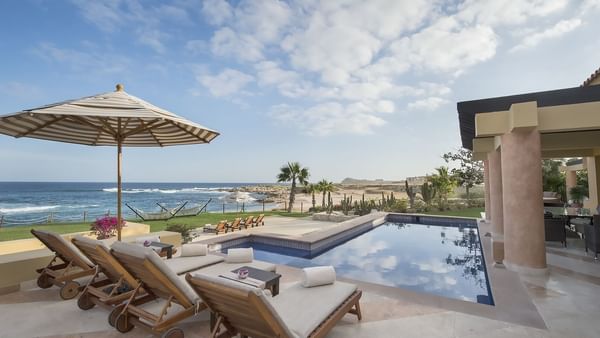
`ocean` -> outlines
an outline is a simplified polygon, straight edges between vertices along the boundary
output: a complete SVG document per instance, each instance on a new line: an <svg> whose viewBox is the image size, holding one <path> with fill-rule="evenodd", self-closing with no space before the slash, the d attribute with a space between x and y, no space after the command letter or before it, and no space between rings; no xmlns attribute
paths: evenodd
<svg viewBox="0 0 600 338"><path fill-rule="evenodd" d="M91 222L97 217L108 214L116 215L116 194L117 188L115 183L83 182L0 182L0 218L2 218L2 226L16 226L37 223L46 223L49 218L54 222L69 222L82 221L85 213L86 220ZM127 207L125 203L145 212L161 212L159 204L170 209L178 206L187 201L186 208L202 205L211 200L207 207L208 212L222 212L224 206L226 211L239 211L243 207L247 210L262 210L264 195L257 193L237 192L233 190L242 186L261 185L254 183L123 183L123 216L128 219L133 219L137 216ZM275 203L266 203L265 209L275 208Z"/></svg>

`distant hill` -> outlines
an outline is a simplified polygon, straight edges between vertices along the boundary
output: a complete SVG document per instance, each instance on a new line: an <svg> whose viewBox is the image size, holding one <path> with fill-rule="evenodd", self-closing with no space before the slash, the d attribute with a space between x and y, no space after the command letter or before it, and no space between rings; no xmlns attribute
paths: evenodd
<svg viewBox="0 0 600 338"><path fill-rule="evenodd" d="M372 180L366 179L344 178L339 184L346 185L404 185L405 180L398 181L394 181L381 179L376 179ZM419 185L423 184L425 180L425 176L420 176L418 177L407 177L409 185Z"/></svg>

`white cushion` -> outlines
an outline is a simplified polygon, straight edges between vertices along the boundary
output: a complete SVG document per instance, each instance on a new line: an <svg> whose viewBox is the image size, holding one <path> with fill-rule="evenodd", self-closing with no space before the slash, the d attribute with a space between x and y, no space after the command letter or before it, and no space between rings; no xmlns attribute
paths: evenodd
<svg viewBox="0 0 600 338"><path fill-rule="evenodd" d="M294 333L300 337L307 337L316 328L333 312L357 289L356 285L340 282L338 281L333 284L310 288L303 287L300 283L296 283L288 288L282 290L278 296L265 298L273 307L281 318Z"/></svg>
<svg viewBox="0 0 600 338"><path fill-rule="evenodd" d="M204 255L206 256L183 257L176 257L171 259L163 260L168 267L174 272L178 275L184 274L184 273L195 270L214 264L224 261L224 259L222 256L212 255Z"/></svg>
<svg viewBox="0 0 600 338"><path fill-rule="evenodd" d="M53 237L57 240L62 243L71 251L70 253L72 256L76 256L81 259L84 263L88 265L88 267L93 267L96 265L88 259L72 242L67 240L57 233L39 230L36 231L47 234L49 236ZM59 250L61 250L57 248L53 248Z"/></svg>
<svg viewBox="0 0 600 338"><path fill-rule="evenodd" d="M169 268L163 259L154 251L152 249L137 245L120 242L115 242L111 247L115 252L139 258L146 258L158 269L164 274L166 278L185 295L192 304L196 303L201 300L195 292L188 284L181 281L176 273Z"/></svg>
<svg viewBox="0 0 600 338"><path fill-rule="evenodd" d="M230 248L232 249L228 249L227 254L225 261L228 263L249 263L253 261L253 248Z"/></svg>
<svg viewBox="0 0 600 338"><path fill-rule="evenodd" d="M335 270L332 266L320 266L316 267L310 267L302 269L302 278L301 282L302 286L307 287L312 287L326 285L334 283L336 279L336 275Z"/></svg>
<svg viewBox="0 0 600 338"><path fill-rule="evenodd" d="M257 260L255 260L250 263L229 263L225 262L208 266L197 271L197 273L216 276L242 267L247 266L267 271L276 272L276 265L271 263L266 262Z"/></svg>
<svg viewBox="0 0 600 338"><path fill-rule="evenodd" d="M181 250L181 257L202 256L206 256L208 252L208 245L206 244L202 244L199 243L195 244L183 244Z"/></svg>
<svg viewBox="0 0 600 338"><path fill-rule="evenodd" d="M108 250L110 249L108 245L103 241L94 239L80 235L77 235L73 238L76 239L78 241L86 243L90 245L98 245L103 247L107 249Z"/></svg>

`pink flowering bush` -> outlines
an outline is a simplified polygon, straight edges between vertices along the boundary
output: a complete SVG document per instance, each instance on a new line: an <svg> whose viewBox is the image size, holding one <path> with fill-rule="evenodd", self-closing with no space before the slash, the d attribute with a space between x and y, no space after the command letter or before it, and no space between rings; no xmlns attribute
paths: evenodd
<svg viewBox="0 0 600 338"><path fill-rule="evenodd" d="M97 218L95 222L91 224L90 230L97 236L97 239L105 239L114 236L116 233L118 228L117 225L118 224L117 217L106 216ZM121 220L121 227L125 226L126 222L123 220Z"/></svg>

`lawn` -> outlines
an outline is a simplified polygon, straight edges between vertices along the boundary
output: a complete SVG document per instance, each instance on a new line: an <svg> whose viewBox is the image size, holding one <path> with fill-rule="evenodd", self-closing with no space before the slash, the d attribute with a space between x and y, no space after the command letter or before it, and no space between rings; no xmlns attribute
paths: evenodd
<svg viewBox="0 0 600 338"><path fill-rule="evenodd" d="M149 224L152 232L164 230L168 225L175 224L180 224L197 228L209 223L214 224L221 220L225 219L232 220L237 217L246 217L250 215L257 215L263 212L247 212L242 214L233 212L231 213L205 213L195 216L176 218L166 221L148 221L143 223ZM56 223L40 225L11 227L5 227L0 229L0 241L6 241L33 237L30 233L30 229L34 228L59 233L67 233L87 231L90 227L89 223L69 223L61 224ZM433 215L468 217L480 217L480 212L484 211L483 208L468 208L468 209L445 211L431 211L426 213ZM306 217L310 215L306 213L290 213L278 211L269 211L263 213L268 216L277 215L291 217Z"/></svg>
<svg viewBox="0 0 600 338"><path fill-rule="evenodd" d="M237 217L246 217L250 215L257 215L264 212L255 212L237 213L233 212L231 213L203 213L197 216L193 216L176 218L166 221L148 221L143 223L150 225L152 232L164 230L168 225L175 224L181 224L193 227L201 227L208 223L213 224L224 219L232 220ZM87 231L90 227L90 223L55 223L53 224L46 224L29 226L5 227L0 229L0 241L5 241L28 238L32 237L29 230L33 228L60 233L67 233ZM306 217L310 214L302 213L290 213L278 211L268 211L263 213L268 216L278 215L290 217ZM140 220L131 220L134 222L143 222Z"/></svg>

